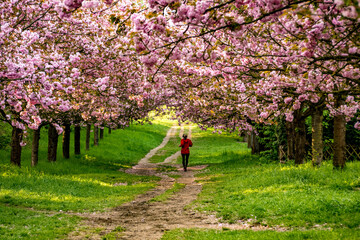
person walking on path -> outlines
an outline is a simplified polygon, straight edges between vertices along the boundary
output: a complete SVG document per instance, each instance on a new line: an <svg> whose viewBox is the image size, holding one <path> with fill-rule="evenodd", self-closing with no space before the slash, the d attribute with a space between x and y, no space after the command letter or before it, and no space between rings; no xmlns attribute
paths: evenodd
<svg viewBox="0 0 360 240"><path fill-rule="evenodd" d="M187 139L187 134L183 134L183 139L181 139L181 143L180 143L179 147L181 147L182 162L185 173L187 171L188 161L190 153L189 147L192 147L192 141L189 139Z"/></svg>

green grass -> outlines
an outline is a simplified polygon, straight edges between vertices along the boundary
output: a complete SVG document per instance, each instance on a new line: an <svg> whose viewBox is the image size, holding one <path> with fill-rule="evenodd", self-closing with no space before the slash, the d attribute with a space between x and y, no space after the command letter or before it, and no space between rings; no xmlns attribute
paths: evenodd
<svg viewBox="0 0 360 240"><path fill-rule="evenodd" d="M224 231L192 229L180 229L167 232L162 239L360 239L360 162L349 162L346 169L342 171L333 171L331 163L325 163L319 168L313 168L310 163L296 167L292 163L281 164L251 155L245 143L239 142L240 138L232 134L213 134L209 131L203 132L194 127L191 139L195 145L191 148L190 165L208 164L207 168L197 175L198 179L203 185L203 190L196 201L189 206L200 211L213 212L227 222L247 221L252 225L281 226L290 230L285 232L265 231ZM67 211L78 212L102 211L133 199L137 195L154 186L159 177L128 175L123 171L135 164L153 148L159 145L173 121L163 123L156 119L152 125L133 125L127 129L113 131L110 135L106 132L98 147L91 146L90 151L84 151L85 143L82 141L82 156L71 155L71 159L62 159L61 154L61 140L59 145L58 160L52 164L46 160L47 135L44 128L41 139L39 165L34 168L30 167L30 147L25 147L23 153L22 169L9 165L9 149L0 150L0 238L9 239L62 239L75 228L80 218L67 214ZM185 186L177 184L152 201L164 201ZM123 230L119 228L105 236L108 240L120 238ZM158 170L166 172L175 170L170 166L162 165ZM176 146L168 147L178 150L178 141ZM81 134L84 141L85 132Z"/></svg>
<svg viewBox="0 0 360 240"><path fill-rule="evenodd" d="M356 228L360 226L360 192L357 188L360 182L360 163L349 163L345 172L333 171L331 164L325 164L319 169L313 169L310 163L297 167L289 165L282 166L269 163L261 164L253 158L239 155L237 159L235 154L230 158L235 158L222 164L214 165L209 168L209 172L202 175L209 184L205 185L196 205L197 209L204 211L216 211L219 217L231 222L243 219L251 219L255 222L270 226L279 225L310 228L316 225L322 225L334 228L346 227L351 228Z"/></svg>
<svg viewBox="0 0 360 240"><path fill-rule="evenodd" d="M177 229L165 233L161 239L164 240L211 240L237 240L241 239L252 240L289 240L287 239L296 240L310 239L327 240L352 240L360 238L360 234L359 230L351 229L353 230L347 230L341 229L329 231L322 230L322 231L311 230L305 231L299 231L299 230L283 232L269 231L260 231L242 230L238 231L214 230L186 229Z"/></svg>
<svg viewBox="0 0 360 240"><path fill-rule="evenodd" d="M295 230L288 233L267 232L263 233L247 233L250 239L301 239L308 238L321 239L325 238L337 239L344 234L344 239L358 239L360 227L360 162L348 162L345 171L334 171L331 163L327 162L320 168L313 168L310 163L302 165L297 167L290 163L284 165L264 160L259 160L259 156L252 156L247 148L247 144L239 142L239 137L230 134L218 135L213 134L209 131L204 132L194 129L192 139L194 146L191 150L190 165L209 164L208 168L198 175L198 181L203 184L203 190L196 201L190 206L200 211L213 212L224 221L232 223L242 220L255 224L260 224L268 226L282 226ZM235 239L243 238L241 231L231 233L196 230L192 238L192 229L181 234L178 230L179 236L173 238L172 231L163 239ZM324 230L312 230L319 227ZM310 231L299 231L306 228ZM333 230L324 231L329 228Z"/></svg>
<svg viewBox="0 0 360 240"><path fill-rule="evenodd" d="M243 153L247 154L250 153L250 150L244 147L243 143L238 142L241 139L234 134L227 134L225 133L220 135L211 133L211 131L202 131L198 128L192 128L192 134L191 139L193 143L193 147L190 148L190 152L189 163L190 166L206 164L222 163L225 159L222 159L222 153L229 151L233 151L237 153ZM177 163L181 164L181 158L179 158Z"/></svg>
<svg viewBox="0 0 360 240"><path fill-rule="evenodd" d="M162 162L168 157L169 157L178 151L180 151L179 145L180 143L181 138L179 137L179 133L180 127L177 127L176 130L175 136L170 137L170 138L167 144L162 148L157 151L149 160L152 163L158 163Z"/></svg>
<svg viewBox="0 0 360 240"><path fill-rule="evenodd" d="M68 232L74 229L74 227L79 221L79 217L69 215L62 213L54 213L42 212L19 208L0 204L0 239L52 239L65 237Z"/></svg>
<svg viewBox="0 0 360 240"><path fill-rule="evenodd" d="M34 168L30 167L31 149L31 142L23 148L21 168L9 165L9 149L0 150L0 232L6 232L6 239L16 239L20 238L29 239L52 239L59 238L71 230L79 219L66 214L67 211L76 212L103 211L109 208L114 207L131 200L137 195L144 192L153 187L160 178L151 176L140 176L127 174L123 171L135 164L153 148L160 144L169 128L167 123L163 126L160 121L156 121L151 125L132 124L129 128L114 131L110 134L105 130L104 139L100 141L99 146L91 146L89 151L85 151L85 130L82 131L82 155L76 157L72 151L70 159L63 159L61 152L61 139L59 139L58 158L56 162L50 162L46 161L47 149L47 137L45 127L42 131L39 156L39 164ZM39 224L38 228L32 227ZM28 140L32 138L30 133ZM51 232L53 228L58 230Z"/></svg>
<svg viewBox="0 0 360 240"><path fill-rule="evenodd" d="M150 200L152 202L161 202L165 201L170 198L173 194L179 191L185 187L187 185L179 183L174 183L172 187L173 188L168 189L163 193L157 196Z"/></svg>

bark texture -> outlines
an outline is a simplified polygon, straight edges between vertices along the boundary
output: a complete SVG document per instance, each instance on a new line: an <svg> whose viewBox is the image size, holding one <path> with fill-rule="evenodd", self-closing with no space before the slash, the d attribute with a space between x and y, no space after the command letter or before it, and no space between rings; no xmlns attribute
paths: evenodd
<svg viewBox="0 0 360 240"><path fill-rule="evenodd" d="M108 129L108 134L111 134L112 130L110 126Z"/></svg>
<svg viewBox="0 0 360 240"><path fill-rule="evenodd" d="M251 132L247 132L246 135L247 133L247 140L248 148L251 148L252 143Z"/></svg>
<svg viewBox="0 0 360 240"><path fill-rule="evenodd" d="M90 146L90 138L91 128L91 124L87 124L86 129L86 150L89 150Z"/></svg>
<svg viewBox="0 0 360 240"><path fill-rule="evenodd" d="M81 127L79 126L75 126L74 141L75 156L76 155L80 155L81 153L81 147L80 143L81 137Z"/></svg>
<svg viewBox="0 0 360 240"><path fill-rule="evenodd" d="M287 158L288 160L292 160L295 159L295 139L295 130L293 122L286 122L285 126L286 126L287 144Z"/></svg>
<svg viewBox="0 0 360 240"><path fill-rule="evenodd" d="M40 132L41 128L40 127L36 130L34 130L33 134L32 149L31 162L31 166L35 167L38 163L38 156L39 148Z"/></svg>
<svg viewBox="0 0 360 240"><path fill-rule="evenodd" d="M346 147L346 120L344 115L336 115L334 118L334 148L333 165L335 169L342 169L345 167L346 161L345 155ZM336 107L339 107L345 103L341 96L337 96L336 103Z"/></svg>
<svg viewBox="0 0 360 240"><path fill-rule="evenodd" d="M343 115L339 115L334 117L334 149L333 164L334 168L339 169L339 168L343 169L345 167L346 161L345 157L346 143L346 123L345 118Z"/></svg>
<svg viewBox="0 0 360 240"><path fill-rule="evenodd" d="M323 118L323 113L322 109L318 108L315 108L312 114L312 164L315 166L320 166L322 162L323 158L323 124L322 126Z"/></svg>
<svg viewBox="0 0 360 240"><path fill-rule="evenodd" d="M104 129L102 128L100 128L100 139L103 139L104 137Z"/></svg>
<svg viewBox="0 0 360 240"><path fill-rule="evenodd" d="M58 134L56 128L52 125L50 123L48 131L48 161L52 162L56 161L57 157L58 138Z"/></svg>
<svg viewBox="0 0 360 240"><path fill-rule="evenodd" d="M94 145L97 146L98 146L99 136L99 130L98 126L95 126L94 124Z"/></svg>
<svg viewBox="0 0 360 240"><path fill-rule="evenodd" d="M305 146L306 144L306 130L305 119L302 115L301 110L296 110L294 113L294 125L295 129L294 148L294 154L295 164L302 164L305 162L306 152Z"/></svg>
<svg viewBox="0 0 360 240"><path fill-rule="evenodd" d="M20 167L21 165L21 153L22 149L21 144L20 146L22 140L23 134L23 130L15 127L13 127L12 131L11 146L11 150L10 163L16 165Z"/></svg>
<svg viewBox="0 0 360 240"><path fill-rule="evenodd" d="M63 137L62 146L63 156L65 159L69 159L70 157L70 138L71 126L68 122L67 124L64 124L64 128Z"/></svg>

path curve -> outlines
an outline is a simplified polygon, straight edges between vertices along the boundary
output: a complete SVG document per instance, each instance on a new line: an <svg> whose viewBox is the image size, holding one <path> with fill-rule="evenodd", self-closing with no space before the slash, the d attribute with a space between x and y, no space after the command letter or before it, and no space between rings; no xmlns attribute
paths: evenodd
<svg viewBox="0 0 360 240"><path fill-rule="evenodd" d="M177 158L181 156L181 154L180 150L178 151L172 155L165 159L163 163L169 164L170 163L176 163ZM182 125L181 130L179 134L179 137L182 138L184 132L184 128ZM191 128L193 127L189 126L188 137L190 140L191 136Z"/></svg>

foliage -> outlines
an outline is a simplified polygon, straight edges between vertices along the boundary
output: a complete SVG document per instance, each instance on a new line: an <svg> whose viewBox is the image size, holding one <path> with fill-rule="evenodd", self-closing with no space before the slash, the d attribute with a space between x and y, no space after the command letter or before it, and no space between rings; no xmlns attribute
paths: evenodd
<svg viewBox="0 0 360 240"><path fill-rule="evenodd" d="M262 156L267 159L272 160L278 161L278 156L279 146L285 146L284 151L286 151L286 144L287 138L286 140L285 120L279 117L274 125L256 124L255 127L254 127L258 133L257 138L259 142L259 144L263 146L263 148L261 152L260 151L260 156Z"/></svg>
<svg viewBox="0 0 360 240"><path fill-rule="evenodd" d="M11 147L9 146L11 139L11 128L8 127L6 123L0 121L0 150L5 149Z"/></svg>

